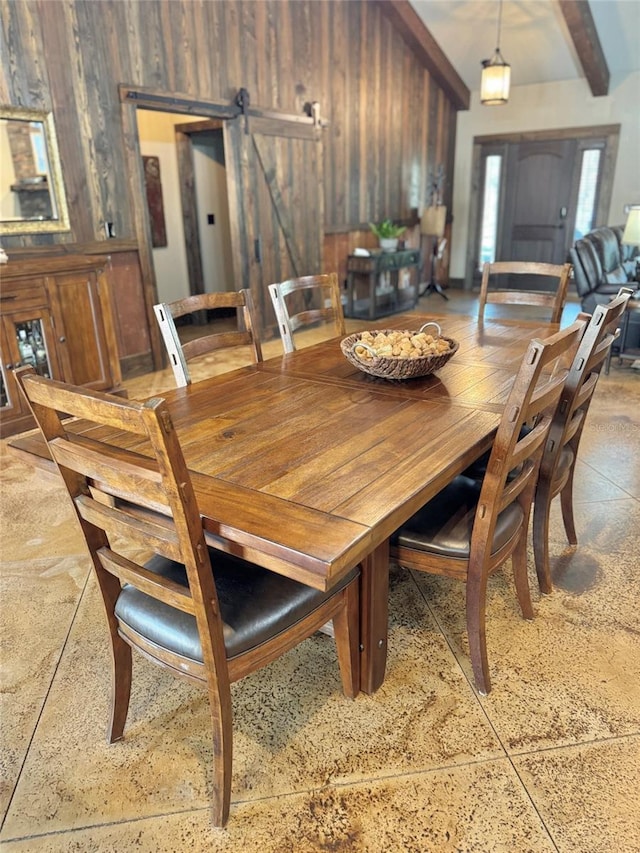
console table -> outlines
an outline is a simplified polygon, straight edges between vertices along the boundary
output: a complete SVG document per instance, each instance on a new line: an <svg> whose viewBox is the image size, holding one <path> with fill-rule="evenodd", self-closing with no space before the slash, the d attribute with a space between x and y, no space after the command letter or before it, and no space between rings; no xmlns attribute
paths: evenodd
<svg viewBox="0 0 640 853"><path fill-rule="evenodd" d="M408 249L394 252L377 252L367 256L349 255L347 263L347 303L345 315L351 318L361 318L371 320L413 308L417 302L419 282L418 271L421 264L420 249ZM410 274L401 280L399 274L402 269L410 269Z"/></svg>

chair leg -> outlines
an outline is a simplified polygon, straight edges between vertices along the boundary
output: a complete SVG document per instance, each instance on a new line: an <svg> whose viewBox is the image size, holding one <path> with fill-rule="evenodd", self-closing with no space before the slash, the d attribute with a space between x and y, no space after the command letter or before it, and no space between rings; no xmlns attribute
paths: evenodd
<svg viewBox="0 0 640 853"><path fill-rule="evenodd" d="M523 617L528 620L533 620L534 614L528 581L527 566L527 546L526 527L523 531L518 543L512 554L512 565L517 596Z"/></svg>
<svg viewBox="0 0 640 853"><path fill-rule="evenodd" d="M213 741L213 767L212 824L218 827L224 827L228 820L230 807L232 776L232 760L233 742L231 697L229 681L223 689L215 681L209 683L209 700L212 723Z"/></svg>
<svg viewBox="0 0 640 853"><path fill-rule="evenodd" d="M108 743L114 743L122 738L129 705L132 675L132 654L131 647L116 633L112 638L112 696L111 717L108 732Z"/></svg>
<svg viewBox="0 0 640 853"><path fill-rule="evenodd" d="M551 500L549 489L539 484L535 496L533 512L533 544L535 564L539 587L542 593L549 594L553 590L549 562L549 524Z"/></svg>
<svg viewBox="0 0 640 853"><path fill-rule="evenodd" d="M575 527L573 508L573 480L575 467L575 463L571 468L567 481L560 494L561 500L562 517L566 535L569 543L574 546L577 545L577 537Z"/></svg>
<svg viewBox="0 0 640 853"><path fill-rule="evenodd" d="M485 616L487 578L482 570L474 572L470 563L466 587L466 621L471 660L475 683L480 694L485 695L490 692L491 686L486 645Z"/></svg>
<svg viewBox="0 0 640 853"><path fill-rule="evenodd" d="M344 605L333 619L334 634L344 695L350 698L355 698L360 690L360 650L359 613L359 582L357 578L343 590Z"/></svg>

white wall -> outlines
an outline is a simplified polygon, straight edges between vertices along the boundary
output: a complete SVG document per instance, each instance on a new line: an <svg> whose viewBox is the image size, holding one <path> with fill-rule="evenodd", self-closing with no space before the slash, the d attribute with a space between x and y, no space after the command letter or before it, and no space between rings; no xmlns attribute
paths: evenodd
<svg viewBox="0 0 640 853"><path fill-rule="evenodd" d="M167 242L167 247L152 248L159 301L172 301L189 295L189 284L177 161L174 125L198 119L181 114L174 114L138 109L137 116L141 155L146 156L155 156L159 158Z"/></svg>
<svg viewBox="0 0 640 853"><path fill-rule="evenodd" d="M450 266L450 277L464 279L470 210L472 145L474 137L483 135L601 125L620 124L620 139L608 222L599 224L624 224L624 206L631 203L640 203L640 72L636 72L617 82L612 80L609 96L593 97L585 79L516 87L512 88L508 105L487 108L479 103L479 91L472 92L470 110L458 112L453 203L452 252Z"/></svg>
<svg viewBox="0 0 640 853"><path fill-rule="evenodd" d="M222 131L212 131L193 138L194 181L197 189L196 199L204 288L205 292L234 291L234 285L229 212ZM213 225L208 224L206 216L213 212L215 220Z"/></svg>

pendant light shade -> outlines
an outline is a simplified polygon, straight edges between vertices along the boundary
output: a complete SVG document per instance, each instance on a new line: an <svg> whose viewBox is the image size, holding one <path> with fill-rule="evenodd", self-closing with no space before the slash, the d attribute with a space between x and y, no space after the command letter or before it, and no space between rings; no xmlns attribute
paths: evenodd
<svg viewBox="0 0 640 853"><path fill-rule="evenodd" d="M501 55L499 44L500 44L502 0L500 0L498 20L497 41L497 47L491 59L482 60L482 68L480 97L482 105L498 105L507 104L509 96L511 68Z"/></svg>
<svg viewBox="0 0 640 853"><path fill-rule="evenodd" d="M499 105L507 103L509 98L511 66L505 62L497 48L495 53L491 59L482 61L481 89L480 96L482 105Z"/></svg>

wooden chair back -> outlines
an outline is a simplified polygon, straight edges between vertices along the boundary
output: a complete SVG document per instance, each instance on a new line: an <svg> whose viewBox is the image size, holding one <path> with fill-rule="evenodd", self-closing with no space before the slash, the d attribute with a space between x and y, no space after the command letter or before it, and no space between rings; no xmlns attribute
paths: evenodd
<svg viewBox="0 0 640 853"><path fill-rule="evenodd" d="M296 348L293 334L300 328L323 322L332 324L335 335L346 335L346 330L337 274L328 274L307 276L269 285L269 289L285 353L293 352Z"/></svg>
<svg viewBox="0 0 640 853"><path fill-rule="evenodd" d="M495 524L498 514L516 499L528 515L536 484L539 465L554 414L567 379L569 366L577 350L586 326L586 320L578 320L569 327L544 340L532 339L525 354L508 399L493 445L482 486L474 536L480 542ZM530 426L529 430L522 429L525 424Z"/></svg>
<svg viewBox="0 0 640 853"><path fill-rule="evenodd" d="M479 301L479 319L483 320L486 303L539 306L549 308L551 313L550 322L560 323L565 302L572 268L571 264L557 265L551 263L515 262L484 263ZM491 287L495 277L501 275L516 275L537 276L556 279L556 290L546 292L526 289L496 289Z"/></svg>
<svg viewBox="0 0 640 853"><path fill-rule="evenodd" d="M619 325L633 291L629 288L622 288L617 296L606 305L597 305L588 325L572 364L550 428L549 437L542 457L534 504L534 552L539 585L542 592L551 592L552 586L548 555L550 506L553 498L560 494L564 527L570 544L578 544L573 513L573 479L579 446L587 414L603 367L609 358L612 345L619 332Z"/></svg>
<svg viewBox="0 0 640 853"><path fill-rule="evenodd" d="M250 346L254 363L262 360L261 344L256 332L253 304L250 292L246 290L199 294L168 303L160 303L153 306L178 388L192 383L191 376L188 366L188 361L218 349L231 347ZM204 334L192 340L182 342L174 319L191 314L194 320L206 322L207 312L230 308L236 309L238 328L234 330Z"/></svg>
<svg viewBox="0 0 640 853"><path fill-rule="evenodd" d="M531 508L541 457L555 411L572 361L584 332L586 321L582 319L544 340L532 339L523 357L499 424L481 485L466 476L456 478L391 537L391 555L400 565L421 571L450 576L466 582L466 617L471 661L476 684L480 692L489 693L491 686L486 646L485 607L487 579L511 557L518 599L524 618L534 618L527 576L527 538Z"/></svg>
<svg viewBox="0 0 640 853"><path fill-rule="evenodd" d="M17 372L21 386L66 486L88 546L101 590L107 606L107 617L113 635L120 631L113 613L113 606L123 583L133 584L144 593L196 617L202 640L205 659L219 678L224 679L225 657L222 628L217 617L217 597L201 520L190 477L166 404L161 398L141 403L70 386L22 370ZM115 543L124 541L185 565L189 584L187 589L151 573L135 560L117 553ZM78 436L67 429L67 416L88 421L97 428L88 435ZM127 434L120 447L103 438L104 433L113 435L115 430ZM202 679L205 675L203 667L194 666L190 674Z"/></svg>
<svg viewBox="0 0 640 853"><path fill-rule="evenodd" d="M232 759L232 716L230 683L271 662L333 620L344 692L353 697L359 692L359 572L355 568L327 592L321 592L220 550L226 544L217 540L215 550L208 546L192 482L165 400L135 402L39 377L30 366L15 373L68 491L91 558L103 600L112 646L112 705L109 742L122 738L128 708L132 677L131 647L180 677L204 684L208 689L214 744L212 812L214 825L224 825L229 814ZM145 554L144 564L136 555Z"/></svg>

